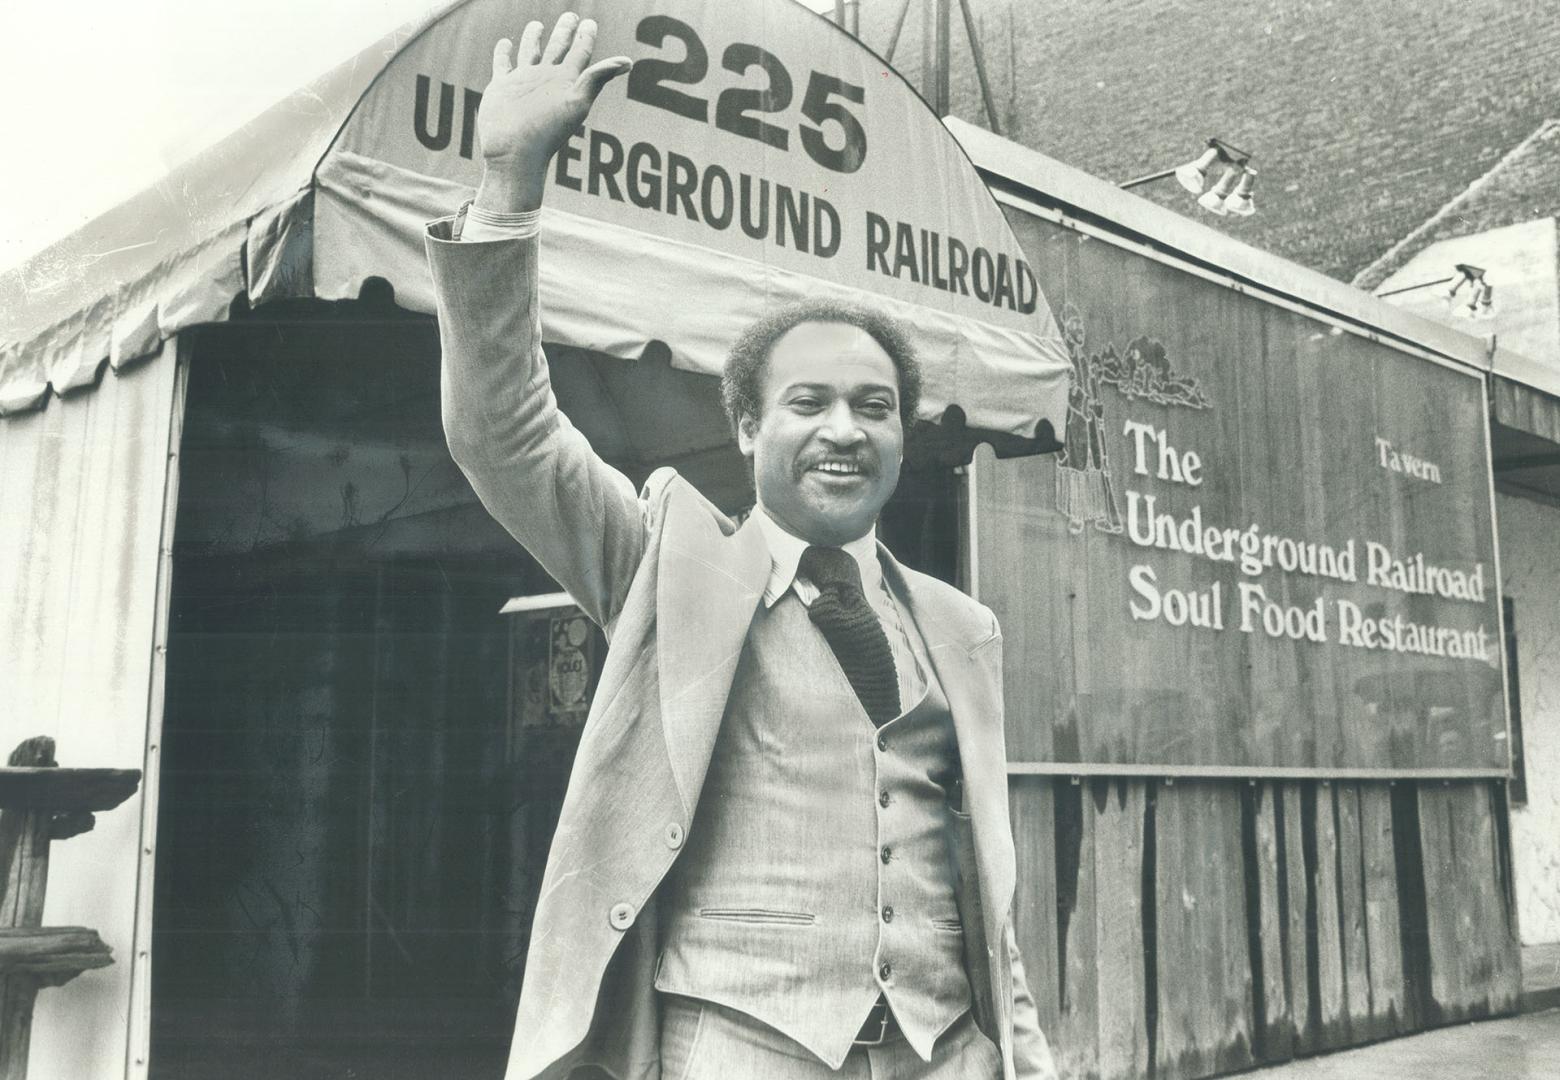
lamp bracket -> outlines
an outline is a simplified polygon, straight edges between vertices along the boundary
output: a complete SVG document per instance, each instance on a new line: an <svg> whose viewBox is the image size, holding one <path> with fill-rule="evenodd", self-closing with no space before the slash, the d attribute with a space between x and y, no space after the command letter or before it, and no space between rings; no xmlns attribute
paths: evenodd
<svg viewBox="0 0 1560 1080"><path fill-rule="evenodd" d="M1253 156L1250 152L1240 149L1221 139L1214 137L1208 140L1207 145L1217 150L1223 162L1244 167Z"/></svg>

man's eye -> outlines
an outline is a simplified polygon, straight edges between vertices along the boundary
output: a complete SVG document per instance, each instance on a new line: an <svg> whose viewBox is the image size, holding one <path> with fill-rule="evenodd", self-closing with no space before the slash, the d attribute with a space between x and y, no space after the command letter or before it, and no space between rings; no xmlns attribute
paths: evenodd
<svg viewBox="0 0 1560 1080"><path fill-rule="evenodd" d="M807 396L791 399L791 406L796 409L802 411L814 411L819 408L821 403L818 398Z"/></svg>
<svg viewBox="0 0 1560 1080"><path fill-rule="evenodd" d="M859 408L863 413L876 418L886 418L893 410L892 404L881 400L872 400L863 403Z"/></svg>

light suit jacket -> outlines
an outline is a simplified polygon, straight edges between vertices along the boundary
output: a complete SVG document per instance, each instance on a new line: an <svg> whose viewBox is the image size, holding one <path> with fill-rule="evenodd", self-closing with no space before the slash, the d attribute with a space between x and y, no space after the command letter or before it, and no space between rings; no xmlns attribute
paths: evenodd
<svg viewBox="0 0 1560 1080"><path fill-rule="evenodd" d="M622 1080L658 1080L658 1001L652 985L657 948L655 891L677 856L693 817L742 647L770 570L769 550L755 521L739 528L673 471L659 469L640 492L598 457L555 405L540 344L536 240L451 242L449 220L430 225L427 247L436 287L443 356L442 409L449 448L486 507L607 632L611 645L582 737L546 868L534 924L506 1080L561 1079L577 1068L601 1067ZM1016 871L1008 811L1001 687L1002 640L992 613L956 589L901 566L880 548L890 585L904 598L949 702L964 773L965 813L960 819L958 890L976 1022L1001 1048L1006 1080L1054 1075L1014 942L1010 914Z"/></svg>

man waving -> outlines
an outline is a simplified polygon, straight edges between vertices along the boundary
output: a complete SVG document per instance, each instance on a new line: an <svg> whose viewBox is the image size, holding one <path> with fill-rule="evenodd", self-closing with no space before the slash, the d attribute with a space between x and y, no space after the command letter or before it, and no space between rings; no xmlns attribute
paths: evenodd
<svg viewBox="0 0 1560 1080"><path fill-rule="evenodd" d="M592 61L596 24L565 14L546 39L540 22L498 44L477 127L486 169L475 201L428 231L443 345L443 419L451 451L487 508L607 632L612 645L586 725L545 873L517 1017L507 1080L607 1073L621 1080L816 1080L835 1075L883 1080L1007 1080L1055 1075L1012 937L1014 854L1008 818L1001 693L1001 637L991 612L948 585L899 565L873 535L878 514L896 487L921 380L915 352L901 327L882 313L825 296L773 312L734 342L721 387L735 439L752 466L757 504L739 528L669 468L654 473L641 492L599 458L556 406L539 337L537 225L549 161L628 58Z"/></svg>

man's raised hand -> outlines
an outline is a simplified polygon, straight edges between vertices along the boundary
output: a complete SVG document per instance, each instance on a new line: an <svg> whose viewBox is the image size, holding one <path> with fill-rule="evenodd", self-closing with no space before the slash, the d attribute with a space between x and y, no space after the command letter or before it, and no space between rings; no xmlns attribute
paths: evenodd
<svg viewBox="0 0 1560 1080"><path fill-rule="evenodd" d="M631 59L621 56L590 63L597 31L595 20L582 20L572 12L562 15L543 46L543 24L534 20L525 27L517 46L502 38L494 48L492 78L485 91L477 117L477 133L484 161L484 176L475 202L485 209L512 213L540 207L549 160L584 119L606 82L630 69Z"/></svg>

